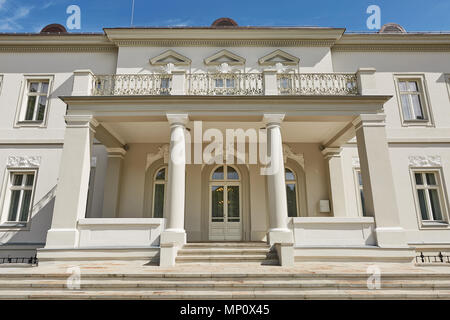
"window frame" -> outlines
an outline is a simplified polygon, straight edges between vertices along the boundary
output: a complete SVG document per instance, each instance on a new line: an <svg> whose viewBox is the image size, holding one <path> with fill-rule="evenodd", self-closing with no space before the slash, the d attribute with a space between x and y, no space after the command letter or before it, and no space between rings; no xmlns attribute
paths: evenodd
<svg viewBox="0 0 450 320"><path fill-rule="evenodd" d="M297 173L291 167L287 166L285 166L285 185L292 184L293 181L295 184L296 205L296 210L297 214L295 217L291 217L287 216L290 218L300 217L299 206L299 197L298 195L299 191L298 186L299 186L298 182ZM286 169L290 171L294 176L294 180L286 180ZM288 209L288 215L289 213L289 207Z"/></svg>
<svg viewBox="0 0 450 320"><path fill-rule="evenodd" d="M364 209L363 207L361 195L361 191L364 192L364 190L363 186L359 182L359 175L361 175L361 179L362 179L362 175L361 168L359 167L354 167L353 170L354 179L356 196L357 200L358 212L359 217L367 217L364 214L365 207Z"/></svg>
<svg viewBox="0 0 450 320"><path fill-rule="evenodd" d="M18 104L17 109L15 123L15 127L20 127L43 128L47 127L48 121L48 116L51 103L52 93L53 89L54 75L42 74L37 74L35 75L25 75L22 82ZM34 120L24 120L27 108L29 84L32 82L48 82L48 88L47 97L43 120L42 121Z"/></svg>
<svg viewBox="0 0 450 320"><path fill-rule="evenodd" d="M0 74L0 97L2 93L3 82L4 80L4 75L2 74Z"/></svg>
<svg viewBox="0 0 450 320"><path fill-rule="evenodd" d="M427 88L426 79L424 74L394 74L394 78L395 88L397 99L397 103L400 115L401 125L405 127L416 126L422 126L430 127L434 126L434 122L431 107L429 101L430 101ZM406 120L404 116L401 97L402 96L399 85L401 81L405 81L416 82L418 87L418 91L420 99L422 111L425 119L418 119Z"/></svg>
<svg viewBox="0 0 450 320"><path fill-rule="evenodd" d="M449 97L450 100L450 74L445 74L444 77L445 75L445 79L448 93Z"/></svg>
<svg viewBox="0 0 450 320"><path fill-rule="evenodd" d="M165 165L157 168L154 172L152 182L153 189L152 192L152 203L151 214L152 218L156 218L155 215L155 205L156 185L160 184L164 185L164 198L163 209L163 213L162 217L156 219L164 218L166 209L167 186L168 178L168 167L169 166ZM165 176L164 180L157 180L156 177L159 172L164 169L165 169Z"/></svg>
<svg viewBox="0 0 450 320"><path fill-rule="evenodd" d="M30 229L31 221L33 212L34 200L38 178L38 168L7 168L5 172L2 190L1 204L0 213L1 213L0 220L0 231L13 231L18 230L22 231ZM12 183L12 177L16 174L34 174L34 179L31 191L30 206L26 222L14 221L8 221L9 212L11 203Z"/></svg>
<svg viewBox="0 0 450 320"><path fill-rule="evenodd" d="M443 176L443 172L441 167L429 167L425 168L421 167L411 167L410 172L413 194L415 207L419 226L420 229L441 228L449 228L448 205L448 199ZM419 200L418 194L417 190L419 189L417 186L415 176L416 173L434 173L436 178L437 183L437 187L442 216L442 220L423 220ZM430 203L429 196L427 193L427 204L428 214L430 214ZM429 188L419 188L425 190L429 190Z"/></svg>

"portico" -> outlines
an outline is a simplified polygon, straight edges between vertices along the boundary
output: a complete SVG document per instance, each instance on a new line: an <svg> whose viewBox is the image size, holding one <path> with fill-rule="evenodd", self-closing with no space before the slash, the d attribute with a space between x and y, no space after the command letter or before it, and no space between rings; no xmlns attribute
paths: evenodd
<svg viewBox="0 0 450 320"><path fill-rule="evenodd" d="M297 247L316 243L332 246L336 240L330 232L330 226L340 225L340 238L350 245L404 248L406 244L399 225L386 142L382 105L389 97L380 96L328 97L241 97L225 96L219 97L165 96L98 97L73 95L61 98L69 105L66 120L67 126L53 221L46 247L38 253L43 258L53 259L55 251L59 255L86 250L111 251L126 247L129 252L143 250L167 266L175 264L176 252L189 241L265 241L277 251L282 265L292 265ZM273 171L265 164L249 162L253 145L244 136L245 154L235 152L234 159L225 158L222 163L204 161L204 153L200 157L201 163L196 162L196 148L205 153L214 141L213 136L197 145L194 140L195 135L208 136L209 128L227 137L226 129L252 130L266 133L267 154L270 158ZM342 177L340 149L351 137L356 137L363 178L368 217L350 217L342 203ZM103 194L102 212L92 211L88 198L91 193ZM95 153L98 161L107 161L106 172L93 174L92 160ZM201 122L204 132L196 132L194 122ZM328 200L329 210L320 205ZM379 201L380 197L390 197L390 201ZM115 251L115 259L123 256Z"/></svg>

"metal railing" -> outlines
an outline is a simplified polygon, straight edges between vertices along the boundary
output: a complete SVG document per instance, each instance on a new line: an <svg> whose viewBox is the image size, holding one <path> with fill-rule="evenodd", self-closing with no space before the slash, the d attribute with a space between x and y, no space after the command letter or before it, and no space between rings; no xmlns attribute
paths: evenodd
<svg viewBox="0 0 450 320"><path fill-rule="evenodd" d="M246 96L263 95L264 91L263 74L259 73L194 73L186 75L187 93L189 95L237 95Z"/></svg>
<svg viewBox="0 0 450 320"><path fill-rule="evenodd" d="M314 74L285 73L283 74L278 74L277 77L279 94L282 95L358 95L357 77L356 74L322 73Z"/></svg>
<svg viewBox="0 0 450 320"><path fill-rule="evenodd" d="M134 95L168 95L171 93L172 83L172 76L169 74L124 74L122 75L95 75L93 79L93 95L98 96Z"/></svg>
<svg viewBox="0 0 450 320"><path fill-rule="evenodd" d="M431 263L450 263L450 256L446 255L443 255L442 252L440 252L436 255L424 255L424 253L420 251L420 255L416 256L416 263L424 263L422 264Z"/></svg>
<svg viewBox="0 0 450 320"><path fill-rule="evenodd" d="M260 96L265 94L264 73L192 73L184 75L184 87L182 89L183 82L176 81L178 87L173 90L173 75L161 73L159 74L132 74L110 75L93 75L92 95L97 96L156 95L171 95L173 91L177 94L212 96L217 95L252 96ZM358 95L357 74L329 73L308 74L292 73L281 73L275 75L278 88L278 94L283 95Z"/></svg>
<svg viewBox="0 0 450 320"><path fill-rule="evenodd" d="M35 255L34 257L17 257L13 258L13 257L0 258L0 264L23 264L38 265L38 259Z"/></svg>

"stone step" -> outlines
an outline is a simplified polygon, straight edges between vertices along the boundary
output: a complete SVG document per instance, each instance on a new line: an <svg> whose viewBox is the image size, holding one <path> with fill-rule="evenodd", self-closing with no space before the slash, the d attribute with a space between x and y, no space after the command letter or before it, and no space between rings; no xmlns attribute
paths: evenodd
<svg viewBox="0 0 450 320"><path fill-rule="evenodd" d="M176 262L179 263L187 262L198 263L243 263L256 262L261 263L265 262L272 265L272 263L278 264L278 259L269 256L268 258L266 254L255 254L237 255L232 254L228 255L182 255L176 257Z"/></svg>
<svg viewBox="0 0 450 320"><path fill-rule="evenodd" d="M364 281L353 281L341 280L337 281L321 280L267 281L188 281L184 280L176 281L154 281L94 280L81 280L80 284L81 290L105 290L109 289L120 290L148 290L152 289L165 290L188 290L192 291L208 289L222 291L226 290L233 291L250 289L259 291L278 290L294 291L315 290L367 290L367 283ZM14 290L21 291L25 290L34 291L38 291L43 289L50 290L56 290L67 289L67 281L57 280L35 281L16 280L12 281L0 281L0 296L2 291ZM450 281L383 281L381 285L382 290L450 290Z"/></svg>
<svg viewBox="0 0 450 320"><path fill-rule="evenodd" d="M279 299L283 300L292 299L450 299L450 290L429 291L423 290L412 291L402 290L308 290L299 292L282 290L264 291L247 290L237 291L224 291L222 292L210 290L184 291L167 290L163 291L157 290L127 291L123 290L119 291L85 291L81 290L23 291L0 291L0 299L122 299L195 299L199 300L236 299L266 299L275 300Z"/></svg>
<svg viewBox="0 0 450 320"><path fill-rule="evenodd" d="M276 254L275 252L271 252L264 248L247 248L243 249L235 248L183 248L178 251L178 256L183 255L245 255L250 254L248 255L261 254Z"/></svg>
<svg viewBox="0 0 450 320"><path fill-rule="evenodd" d="M184 245L184 248L265 248L269 249L270 247L271 246L264 242L198 242L196 243L188 243Z"/></svg>
<svg viewBox="0 0 450 320"><path fill-rule="evenodd" d="M358 272L350 273L276 273L260 272L250 273L228 272L169 272L118 273L98 272L90 272L83 269L82 274L83 279L99 280L108 279L128 280L130 279L138 281L153 280L168 280L189 279L194 281L229 280L253 280L257 281L262 280L283 280L290 281L303 279L310 280L357 280L366 281L368 277L367 273ZM382 272L382 282L389 281L412 281L420 279L422 281L450 281L450 274L446 273L392 273ZM44 280L65 280L70 275L64 272L34 273L12 272L10 273L0 273L0 281L4 281L21 280L25 281ZM241 264L235 264L237 268ZM231 263L226 266L234 265ZM199 268L202 268L200 263Z"/></svg>

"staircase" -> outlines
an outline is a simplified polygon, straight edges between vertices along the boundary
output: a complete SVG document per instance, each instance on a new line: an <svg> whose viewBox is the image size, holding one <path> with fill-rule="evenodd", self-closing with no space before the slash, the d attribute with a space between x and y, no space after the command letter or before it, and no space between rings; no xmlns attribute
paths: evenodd
<svg viewBox="0 0 450 320"><path fill-rule="evenodd" d="M83 270L79 289L69 289L67 284L68 274L64 272L38 272L4 273L0 274L0 299L202 299L359 299L450 299L450 274L430 274L398 273L382 274L381 290L368 290L367 285L367 276L366 272L354 273L304 273L300 271L278 274L272 271L262 273L253 270L257 267L244 269L240 272L217 271L211 272L188 271L178 272L135 272L131 267L129 272L104 273L92 270ZM220 270L227 270L222 265ZM276 267L264 267L271 269Z"/></svg>
<svg viewBox="0 0 450 320"><path fill-rule="evenodd" d="M195 263L257 263L263 265L279 265L278 257L276 252L271 250L270 246L268 244L261 242L250 242L246 243L238 242L229 242L223 243L219 242L215 243L206 242L204 243L189 243L179 250L176 259L176 264Z"/></svg>

